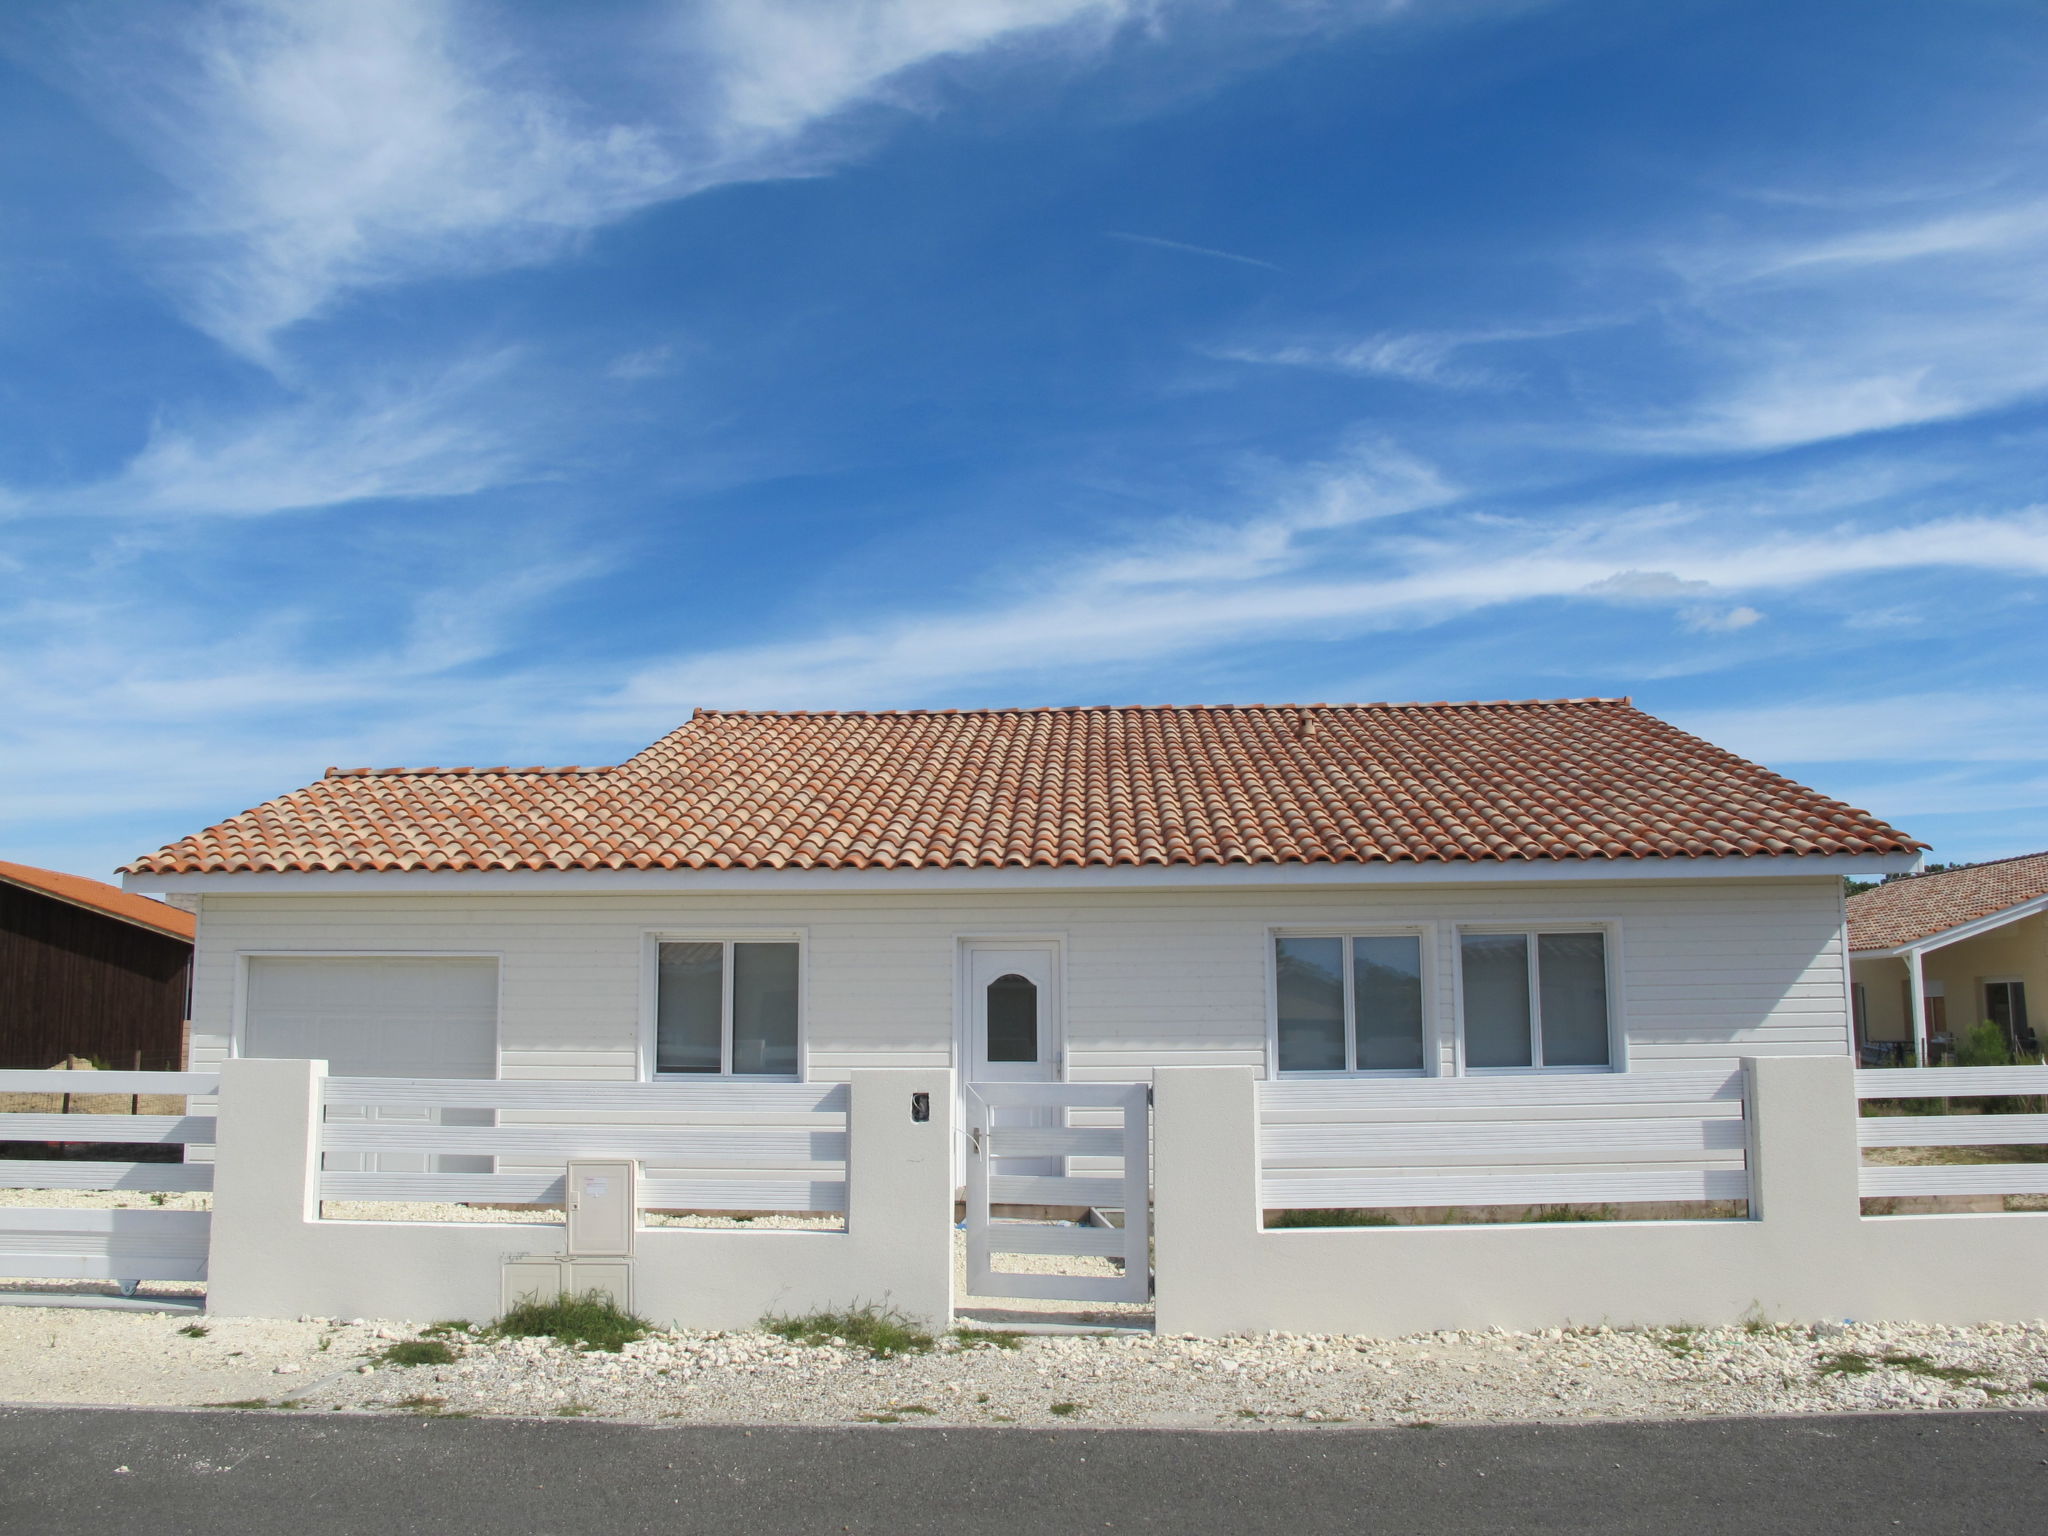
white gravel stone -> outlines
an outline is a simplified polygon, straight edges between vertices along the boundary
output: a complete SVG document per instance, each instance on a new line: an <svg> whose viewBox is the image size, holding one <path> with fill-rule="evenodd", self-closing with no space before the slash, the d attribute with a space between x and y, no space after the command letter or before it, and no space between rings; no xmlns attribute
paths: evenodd
<svg viewBox="0 0 2048 1536"><path fill-rule="evenodd" d="M203 1337L181 1335L189 1315L0 1307L0 1394L13 1401L168 1405L253 1402L306 1410L584 1416L643 1422L1272 1427L1325 1425L1687 1418L1739 1415L2048 1406L2048 1328L2039 1323L1968 1328L1901 1323L1841 1325L1819 1339L1810 1328L1490 1331L1390 1339L1274 1335L1215 1340L1126 1335L1026 1337L1015 1350L983 1345L876 1362L845 1346L799 1347L765 1333L662 1333L615 1354L580 1353L549 1340L455 1337L456 1362L436 1367L370 1366L391 1339L417 1337L420 1325L389 1320L256 1320L207 1316Z"/></svg>

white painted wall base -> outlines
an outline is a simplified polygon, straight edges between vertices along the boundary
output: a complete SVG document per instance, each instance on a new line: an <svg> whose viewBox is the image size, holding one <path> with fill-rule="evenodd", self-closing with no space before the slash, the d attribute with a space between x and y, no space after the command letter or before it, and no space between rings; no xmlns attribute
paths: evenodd
<svg viewBox="0 0 2048 1536"><path fill-rule="evenodd" d="M564 1230L560 1225L333 1222L318 1217L319 1062L236 1059L223 1062L208 1308L223 1315L368 1317L419 1320L497 1315L505 1261L520 1255L561 1252ZM951 1074L922 1068L852 1073L847 1228L842 1232L643 1228L634 1234L634 1308L657 1324L706 1330L749 1327L763 1317L875 1302L943 1327L951 1320ZM911 1120L911 1094L929 1094L930 1119Z"/></svg>
<svg viewBox="0 0 2048 1536"><path fill-rule="evenodd" d="M1837 1056L1747 1059L1752 1220L1728 1221L1262 1230L1255 1072L1229 1067L1161 1068L1155 1075L1157 1325L1162 1332L1208 1335L1267 1330L1392 1336L1443 1328L1728 1324L1750 1317L1797 1322L1853 1318L1965 1323L2048 1316L2048 1213L1863 1218L1858 1203L1857 1096L1851 1060Z"/></svg>

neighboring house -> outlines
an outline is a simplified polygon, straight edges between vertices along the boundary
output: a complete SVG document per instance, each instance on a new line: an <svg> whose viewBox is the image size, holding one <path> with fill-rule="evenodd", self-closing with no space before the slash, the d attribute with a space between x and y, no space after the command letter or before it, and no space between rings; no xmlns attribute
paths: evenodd
<svg viewBox="0 0 2048 1536"><path fill-rule="evenodd" d="M184 1064L186 1006L195 921L190 913L98 881L16 863L0 862L0 1069L44 1069L77 1055L112 1069L179 1070Z"/></svg>
<svg viewBox="0 0 2048 1536"><path fill-rule="evenodd" d="M1428 1075L1727 1067L1741 1056L1850 1051L1841 878L1915 868L1920 845L1876 819L1705 743L1616 699L1495 703L812 713L703 712L617 767L342 770L132 863L127 885L198 898L194 1055L325 1056L338 1072L560 1079L837 1079L862 1066L952 1067L968 1080L1143 1080L1160 1064L1252 1064L1270 1073Z"/></svg>
<svg viewBox="0 0 2048 1536"><path fill-rule="evenodd" d="M2000 1025L2012 1050L2039 1050L2039 1023L2029 1012L2029 996L2037 1008L2048 995L2048 851L1892 881L1848 898L1854 1005L1859 1040L1871 1060L1937 1059L1957 1035L1986 1019Z"/></svg>

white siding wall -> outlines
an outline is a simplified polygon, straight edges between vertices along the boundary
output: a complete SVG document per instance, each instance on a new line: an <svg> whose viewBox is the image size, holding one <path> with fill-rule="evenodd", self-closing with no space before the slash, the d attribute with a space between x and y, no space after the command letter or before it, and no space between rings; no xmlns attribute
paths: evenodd
<svg viewBox="0 0 2048 1536"><path fill-rule="evenodd" d="M862 1065L949 1066L953 1057L957 938L1001 933L1063 936L1070 1077L1126 1081L1159 1064L1265 1065L1269 926L1438 922L1434 980L1436 1043L1450 1067L1457 921L1611 921L1616 925L1620 1013L1631 1070L1732 1065L1738 1055L1835 1053L1848 1051L1839 880L1820 878L1642 883L1066 893L797 896L205 895L196 971L192 1068L204 1071L220 1057L234 1025L240 954L269 951L482 952L501 955L501 1050L506 1077L622 1080L636 1073L647 933L798 929L806 935L805 1005L809 1077L831 1081Z"/></svg>

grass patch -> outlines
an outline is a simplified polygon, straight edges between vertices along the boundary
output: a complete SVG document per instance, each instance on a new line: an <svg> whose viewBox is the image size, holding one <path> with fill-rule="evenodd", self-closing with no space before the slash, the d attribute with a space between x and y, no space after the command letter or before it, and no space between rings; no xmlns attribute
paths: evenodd
<svg viewBox="0 0 2048 1536"><path fill-rule="evenodd" d="M918 1416L935 1416L937 1410L921 1404L895 1405L877 1412L864 1412L855 1416L857 1422L887 1424L904 1422L907 1417Z"/></svg>
<svg viewBox="0 0 2048 1536"><path fill-rule="evenodd" d="M1077 1402L1062 1402L1049 1405L1048 1412L1058 1417L1070 1417L1083 1411L1085 1405Z"/></svg>
<svg viewBox="0 0 2048 1536"><path fill-rule="evenodd" d="M1329 1209L1286 1209L1270 1213L1265 1223L1266 1230L1297 1228L1389 1227L1397 1224L1392 1217L1383 1211L1333 1208Z"/></svg>
<svg viewBox="0 0 2048 1536"><path fill-rule="evenodd" d="M449 1345L438 1339L417 1339L393 1343L376 1357L376 1363L389 1366L412 1367L450 1364L456 1359L456 1355Z"/></svg>
<svg viewBox="0 0 2048 1536"><path fill-rule="evenodd" d="M195 1323L185 1325L176 1330L178 1334L190 1338L199 1339L209 1335L210 1329L203 1325Z"/></svg>
<svg viewBox="0 0 2048 1536"><path fill-rule="evenodd" d="M1013 1351L1021 1347L1022 1334L1014 1330L992 1330L963 1325L955 1327L950 1333L959 1348L965 1349L984 1346Z"/></svg>
<svg viewBox="0 0 2048 1536"><path fill-rule="evenodd" d="M1926 1357L1915 1354L1892 1353L1883 1356L1883 1363L1927 1378L1954 1384L1961 1384L1990 1378L1993 1373L1966 1367L1937 1365Z"/></svg>
<svg viewBox="0 0 2048 1536"><path fill-rule="evenodd" d="M438 1321L421 1330L421 1338L446 1338L458 1335L469 1336L477 1331L475 1325L469 1321L460 1319Z"/></svg>
<svg viewBox="0 0 2048 1536"><path fill-rule="evenodd" d="M1862 1375L1870 1373L1875 1367L1876 1361L1869 1355L1854 1350L1831 1354L1823 1358L1817 1367L1818 1373L1822 1375Z"/></svg>
<svg viewBox="0 0 2048 1536"><path fill-rule="evenodd" d="M559 1406L553 1410L555 1416L572 1417L586 1416L592 1411L589 1405L578 1402L571 1402Z"/></svg>
<svg viewBox="0 0 2048 1536"><path fill-rule="evenodd" d="M762 1330L791 1342L811 1346L835 1345L864 1351L870 1358L887 1358L931 1352L935 1346L934 1337L914 1320L897 1311L866 1305L835 1312L820 1312L791 1317L765 1317L761 1323Z"/></svg>
<svg viewBox="0 0 2048 1536"><path fill-rule="evenodd" d="M1655 1341L1668 1352L1679 1358L1690 1358L1698 1356L1701 1352L1695 1335L1698 1330L1687 1326L1676 1326L1657 1335Z"/></svg>
<svg viewBox="0 0 2048 1536"><path fill-rule="evenodd" d="M432 1413L438 1413L447 1403L446 1397L417 1394L396 1401L393 1406L410 1411Z"/></svg>
<svg viewBox="0 0 2048 1536"><path fill-rule="evenodd" d="M511 1308L491 1326L490 1332L502 1337L553 1337L560 1342L586 1350L617 1352L626 1344L647 1336L652 1328L644 1319L621 1310L607 1292L593 1291L546 1300L530 1299Z"/></svg>
<svg viewBox="0 0 2048 1536"><path fill-rule="evenodd" d="M1612 1206L1593 1207L1570 1205L1551 1205L1537 1208L1520 1218L1525 1223L1605 1222L1617 1219Z"/></svg>
<svg viewBox="0 0 2048 1536"><path fill-rule="evenodd" d="M276 1403L263 1399L249 1399L210 1403L202 1406L220 1409L255 1410L283 1406L281 1402Z"/></svg>

